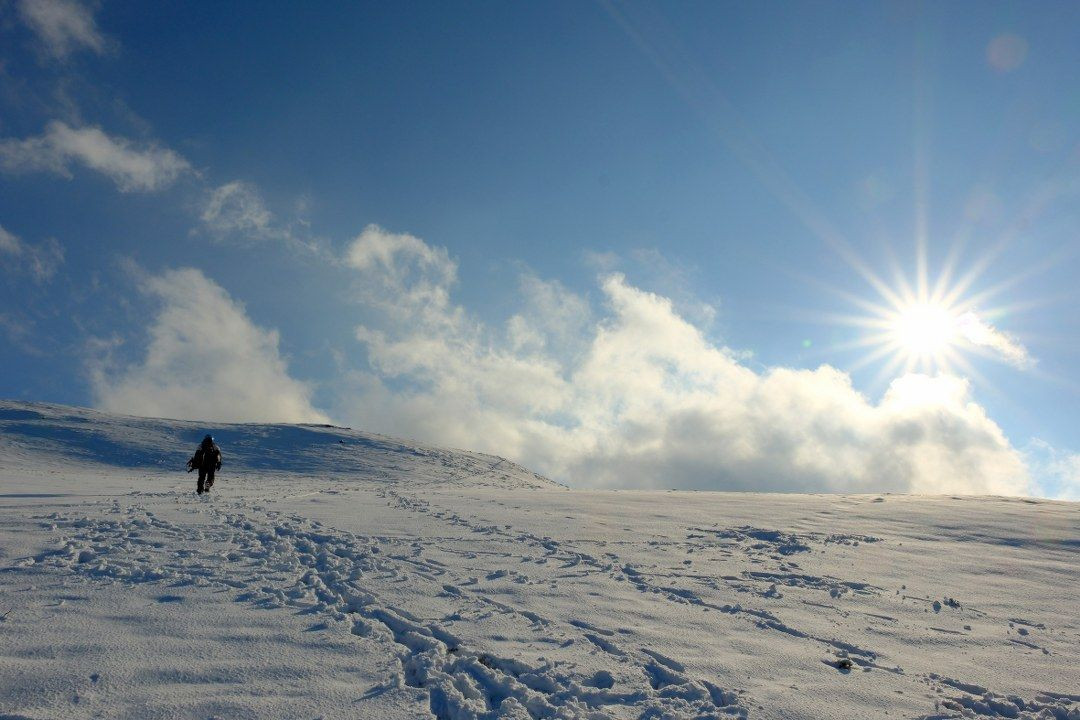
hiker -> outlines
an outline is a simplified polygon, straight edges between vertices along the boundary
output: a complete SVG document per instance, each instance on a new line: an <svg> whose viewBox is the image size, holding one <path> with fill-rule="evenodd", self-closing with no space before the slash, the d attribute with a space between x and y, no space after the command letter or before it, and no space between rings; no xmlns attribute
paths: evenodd
<svg viewBox="0 0 1080 720"><path fill-rule="evenodd" d="M207 434L193 456L187 463L188 472L198 469L199 473L197 487L197 494L208 493L214 482L215 471L221 469L221 453L211 435Z"/></svg>

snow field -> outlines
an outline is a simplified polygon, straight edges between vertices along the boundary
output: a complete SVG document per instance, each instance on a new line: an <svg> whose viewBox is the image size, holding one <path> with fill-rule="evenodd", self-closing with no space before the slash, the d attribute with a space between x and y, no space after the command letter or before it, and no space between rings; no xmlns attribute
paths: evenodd
<svg viewBox="0 0 1080 720"><path fill-rule="evenodd" d="M211 495L195 497L193 475L162 471L153 459L189 447L181 440L202 430L191 424L149 421L138 456L125 465L83 463L145 422L64 408L10 404L0 408L0 485L0 717L630 718L1080 718L1080 616L1075 609L1080 568L1080 512L1075 504L1004 498L761 495L742 493L568 491L499 458L433 448L336 429L230 426L237 453L220 437L227 464ZM259 443L271 443L285 471L271 472L257 462Z"/></svg>

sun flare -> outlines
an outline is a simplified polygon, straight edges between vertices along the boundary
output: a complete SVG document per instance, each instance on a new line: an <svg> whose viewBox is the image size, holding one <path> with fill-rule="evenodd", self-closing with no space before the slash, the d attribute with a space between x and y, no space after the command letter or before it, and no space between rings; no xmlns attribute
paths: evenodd
<svg viewBox="0 0 1080 720"><path fill-rule="evenodd" d="M855 326L863 330L860 337L835 345L834 349L863 350L862 357L847 366L851 371L873 363L882 363L877 376L879 381L888 381L897 376L913 372L932 374L960 374L983 382L983 378L969 360L970 356L980 356L1009 364L1019 369L1029 369L1036 363L1025 346L1013 335L997 328L991 321L1009 315L1009 306L985 307L986 300L1008 285L1001 284L980 292L969 292L983 266L979 264L958 278L954 276L952 262L948 263L934 283L930 281L924 261L917 262L918 271L913 283L895 265L892 269L895 283L888 283L852 255L847 255L848 262L868 281L879 297L875 300L827 286L863 310L862 314L830 315L830 322Z"/></svg>
<svg viewBox="0 0 1080 720"><path fill-rule="evenodd" d="M916 302L899 309L890 319L892 339L900 351L917 358L938 359L958 341L957 315L942 305L932 303Z"/></svg>

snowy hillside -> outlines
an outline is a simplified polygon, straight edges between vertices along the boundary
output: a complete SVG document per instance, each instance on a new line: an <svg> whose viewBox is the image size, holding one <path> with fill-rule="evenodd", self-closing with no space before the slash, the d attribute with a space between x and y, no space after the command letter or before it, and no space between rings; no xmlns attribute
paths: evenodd
<svg viewBox="0 0 1080 720"><path fill-rule="evenodd" d="M794 718L1080 718L1080 505L1061 502L971 497L833 496L567 490L505 460L324 426L207 425L116 416L57 406L0 401L0 718ZM212 495L199 498L182 466L206 430L217 438L226 460Z"/></svg>
<svg viewBox="0 0 1080 720"><path fill-rule="evenodd" d="M562 487L505 459L472 452L443 449L328 425L207 424L106 414L82 408L0 400L0 449L5 467L27 469L75 466L112 475L119 469L130 475L148 471L181 471L203 436L210 431L225 453L225 477L258 473L287 473L293 475L347 475L357 479L419 482L491 484L501 487Z"/></svg>

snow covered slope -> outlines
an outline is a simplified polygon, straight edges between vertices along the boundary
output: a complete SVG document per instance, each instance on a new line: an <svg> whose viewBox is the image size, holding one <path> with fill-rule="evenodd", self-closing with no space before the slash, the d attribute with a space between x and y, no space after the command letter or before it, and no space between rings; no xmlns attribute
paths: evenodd
<svg viewBox="0 0 1080 720"><path fill-rule="evenodd" d="M347 475L368 480L453 483L467 478L468 484L493 484L500 487L556 487L555 483L504 459L474 452L444 449L329 425L213 424L112 415L75 407L0 400L0 452L5 467L29 469L40 467L77 466L112 473L119 469L129 472L181 470L205 434L211 433L223 451L226 476L285 472L293 476L316 475Z"/></svg>
<svg viewBox="0 0 1080 720"><path fill-rule="evenodd" d="M1080 506L1071 503L994 498L569 491L497 457L431 448L337 428L242 425L207 427L193 423L118 417L64 407L5 402L0 414L0 718L205 718L209 717L440 718L1080 718ZM198 498L181 466L207 429L221 444L227 462L211 496Z"/></svg>

